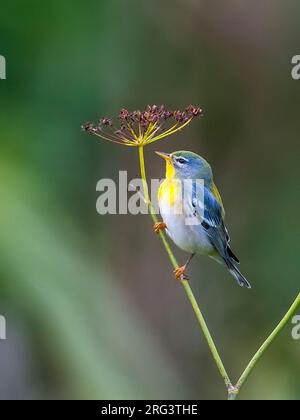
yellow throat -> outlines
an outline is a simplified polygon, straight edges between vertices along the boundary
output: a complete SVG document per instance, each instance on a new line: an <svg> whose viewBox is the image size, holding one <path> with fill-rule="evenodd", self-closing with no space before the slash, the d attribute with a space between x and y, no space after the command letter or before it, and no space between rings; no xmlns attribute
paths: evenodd
<svg viewBox="0 0 300 420"><path fill-rule="evenodd" d="M167 162L166 160L166 178L162 183L160 186L158 194L158 198L160 202L165 201L169 206L173 206L176 200L181 183L175 178L175 170L172 162L168 160Z"/></svg>

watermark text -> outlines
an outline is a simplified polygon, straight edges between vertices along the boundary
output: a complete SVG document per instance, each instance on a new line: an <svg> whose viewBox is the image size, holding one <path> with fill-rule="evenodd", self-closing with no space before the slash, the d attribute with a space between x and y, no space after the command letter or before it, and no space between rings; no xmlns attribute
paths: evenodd
<svg viewBox="0 0 300 420"><path fill-rule="evenodd" d="M0 340L6 340L6 320L4 316L0 315Z"/></svg>
<svg viewBox="0 0 300 420"><path fill-rule="evenodd" d="M5 80L6 78L6 60L4 56L0 55L0 78L1 80Z"/></svg>
<svg viewBox="0 0 300 420"><path fill-rule="evenodd" d="M300 340L300 315L295 315L292 320L292 324L294 324L295 325L292 330L292 338L295 340Z"/></svg>
<svg viewBox="0 0 300 420"><path fill-rule="evenodd" d="M97 182L96 190L99 194L96 203L96 210L99 215L114 215L118 214L123 215L129 214L133 215L144 214L149 214L149 203L145 197L149 196L151 203L151 209L156 215L160 214L164 217L180 216L184 216L184 223L189 226L202 224L203 220L205 206L204 205L204 179L175 179L162 181L158 179L152 179L147 188L147 194L145 194L143 180L138 178L128 181L127 171L120 171L118 183L111 179L102 179Z"/></svg>
<svg viewBox="0 0 300 420"><path fill-rule="evenodd" d="M300 78L300 55L295 55L294 57L293 55L291 62L293 66L291 74L293 79L295 80L299 80Z"/></svg>

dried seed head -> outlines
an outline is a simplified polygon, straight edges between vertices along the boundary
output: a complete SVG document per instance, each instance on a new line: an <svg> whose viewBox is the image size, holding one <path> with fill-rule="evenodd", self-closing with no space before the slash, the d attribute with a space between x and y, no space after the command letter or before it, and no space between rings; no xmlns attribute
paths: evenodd
<svg viewBox="0 0 300 420"><path fill-rule="evenodd" d="M123 110L122 108L119 114L119 119L122 121L127 120L130 116L130 114L128 110L124 108Z"/></svg>
<svg viewBox="0 0 300 420"><path fill-rule="evenodd" d="M201 108L190 105L183 111L177 110L175 111L167 110L164 105L148 105L144 111L136 110L132 112L125 108L121 109L118 117L120 122L117 127L114 127L112 119L104 117L101 118L98 125L87 123L82 127L84 131L98 136L104 139L117 143L129 146L143 146L173 134L181 130L195 118L204 115Z"/></svg>
<svg viewBox="0 0 300 420"><path fill-rule="evenodd" d="M85 123L82 127L82 130L88 132L86 133L94 134L97 130L94 126L94 124L90 122Z"/></svg>
<svg viewBox="0 0 300 420"><path fill-rule="evenodd" d="M193 106L194 105L189 105L186 109L186 111L188 115L192 115L194 117L203 116L203 110L201 108Z"/></svg>
<svg viewBox="0 0 300 420"><path fill-rule="evenodd" d="M100 120L100 125L102 125L108 127L112 127L113 125L113 123L111 119L110 118L102 117Z"/></svg>

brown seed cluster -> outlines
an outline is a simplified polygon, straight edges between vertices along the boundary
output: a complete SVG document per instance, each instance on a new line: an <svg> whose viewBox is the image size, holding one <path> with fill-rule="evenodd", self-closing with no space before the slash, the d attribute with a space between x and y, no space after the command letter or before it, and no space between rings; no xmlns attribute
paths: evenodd
<svg viewBox="0 0 300 420"><path fill-rule="evenodd" d="M120 111L118 118L118 125L114 124L112 119L104 117L100 119L99 124L87 123L82 127L84 131L93 134L110 141L130 146L136 146L148 144L179 131L191 122L194 118L203 116L203 112L201 108L190 105L183 111L178 110L172 111L166 109L164 105L148 105L144 111L136 110L131 112L125 108Z"/></svg>

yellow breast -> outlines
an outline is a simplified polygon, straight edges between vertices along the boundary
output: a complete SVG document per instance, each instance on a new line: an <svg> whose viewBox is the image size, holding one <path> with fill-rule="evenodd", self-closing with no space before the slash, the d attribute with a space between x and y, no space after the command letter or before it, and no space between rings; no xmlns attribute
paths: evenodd
<svg viewBox="0 0 300 420"><path fill-rule="evenodd" d="M179 183L177 180L170 180L166 179L160 186L159 190L158 195L159 202L164 202L170 206L174 206L176 199L179 195L180 188Z"/></svg>
<svg viewBox="0 0 300 420"><path fill-rule="evenodd" d="M166 178L160 186L158 193L158 199L160 203L164 202L163 203L171 207L177 204L178 199L181 195L181 183L175 176L175 172L174 168L172 164L168 162L166 169Z"/></svg>

